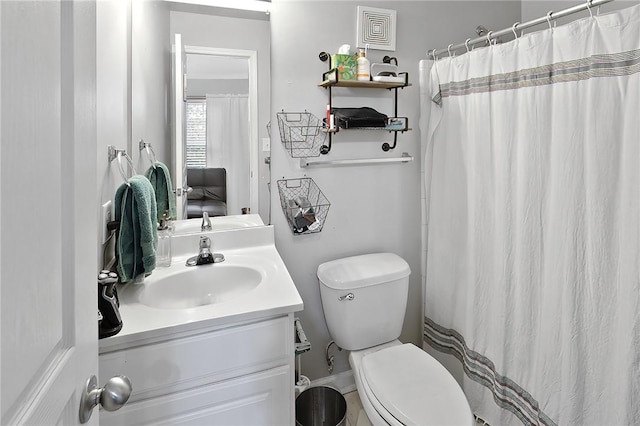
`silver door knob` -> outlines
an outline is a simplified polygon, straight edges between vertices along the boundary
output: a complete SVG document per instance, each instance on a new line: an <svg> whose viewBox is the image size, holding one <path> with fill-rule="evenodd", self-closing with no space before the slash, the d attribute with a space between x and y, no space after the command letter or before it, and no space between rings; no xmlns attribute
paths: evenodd
<svg viewBox="0 0 640 426"><path fill-rule="evenodd" d="M86 381L86 386L81 398L79 417L81 423L86 423L90 418L94 407L100 404L107 411L115 411L122 407L128 400L132 391L132 386L128 376L116 376L109 379L103 388L97 388L97 376L93 375Z"/></svg>

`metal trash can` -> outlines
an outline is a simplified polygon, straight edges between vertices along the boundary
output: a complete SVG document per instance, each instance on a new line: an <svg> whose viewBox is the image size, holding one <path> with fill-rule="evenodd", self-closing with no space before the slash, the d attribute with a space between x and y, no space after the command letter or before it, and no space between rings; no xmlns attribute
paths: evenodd
<svg viewBox="0 0 640 426"><path fill-rule="evenodd" d="M325 386L316 386L304 390L296 399L296 426L346 426L346 419L347 405L344 397L338 390Z"/></svg>

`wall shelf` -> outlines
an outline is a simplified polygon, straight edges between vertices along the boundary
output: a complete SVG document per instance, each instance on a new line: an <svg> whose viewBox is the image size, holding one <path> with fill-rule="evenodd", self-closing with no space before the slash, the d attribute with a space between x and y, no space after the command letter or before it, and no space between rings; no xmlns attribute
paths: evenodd
<svg viewBox="0 0 640 426"><path fill-rule="evenodd" d="M337 70L334 68L322 74L322 82L317 86L327 88L332 87L355 87L381 89L394 89L406 87L411 85L408 81L408 73L404 72L398 73L398 78L402 78L402 81L387 82L381 81L372 81L349 80L339 79Z"/></svg>
<svg viewBox="0 0 640 426"><path fill-rule="evenodd" d="M355 88L378 89L394 90L394 116L388 118L391 120L396 118L404 120L403 125L399 127L390 125L383 127L360 127L346 129L337 127L333 128L329 128L329 123L325 123L326 127L322 130L328 135L328 142L320 147L320 153L325 155L330 152L332 145L333 135L341 130L368 130L387 131L393 133L393 144L385 142L382 146L382 150L386 152L396 147L398 132L402 133L411 130L407 124L407 119L404 117L398 117L398 94L397 90L411 85L408 80L408 73L404 72L398 73L398 77L402 77L402 81L385 82L383 81L371 81L343 80L339 79L337 70L333 68L322 74L322 82L317 85L328 90L329 106L329 110L332 111L332 88Z"/></svg>
<svg viewBox="0 0 640 426"><path fill-rule="evenodd" d="M338 81L334 80L325 80L318 84L318 86L326 88L330 86L337 87L375 88L378 89L392 89L405 87L412 85L406 82L399 83L395 82L386 82L366 81L342 80Z"/></svg>

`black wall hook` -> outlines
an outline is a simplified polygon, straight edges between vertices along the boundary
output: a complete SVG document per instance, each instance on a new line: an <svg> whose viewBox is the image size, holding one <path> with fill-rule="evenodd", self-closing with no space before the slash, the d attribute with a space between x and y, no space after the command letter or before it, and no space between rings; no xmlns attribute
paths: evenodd
<svg viewBox="0 0 640 426"><path fill-rule="evenodd" d="M383 58L383 63L387 63L390 64L392 60L393 61L397 67L398 63L397 58L395 57L391 57L387 55L386 54Z"/></svg>

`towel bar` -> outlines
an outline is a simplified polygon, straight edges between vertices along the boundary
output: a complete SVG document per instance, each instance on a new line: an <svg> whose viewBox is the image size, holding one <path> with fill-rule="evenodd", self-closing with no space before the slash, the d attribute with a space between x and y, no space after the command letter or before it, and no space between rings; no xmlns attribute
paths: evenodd
<svg viewBox="0 0 640 426"><path fill-rule="evenodd" d="M136 172L132 161L125 149L117 149L112 145L108 145L108 159L110 163L115 159L117 159L120 173L125 183L129 186L128 178L123 166L122 161L122 157L125 158L130 168L133 176Z"/></svg>
<svg viewBox="0 0 640 426"><path fill-rule="evenodd" d="M155 153L151 144L146 142L142 139L140 139L139 142L139 149L140 151L145 150L153 168L156 169L156 164L157 162Z"/></svg>
<svg viewBox="0 0 640 426"><path fill-rule="evenodd" d="M395 163L400 162L405 163L413 161L413 156L410 156L408 153L404 152L401 157L387 158L350 159L338 160L332 160L310 161L305 158L300 160L300 167L304 168L314 166L330 166L353 165L379 164L384 163Z"/></svg>

